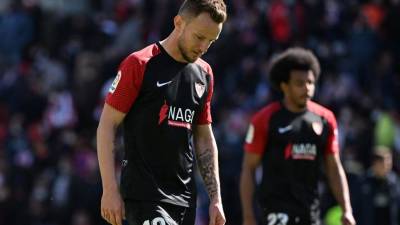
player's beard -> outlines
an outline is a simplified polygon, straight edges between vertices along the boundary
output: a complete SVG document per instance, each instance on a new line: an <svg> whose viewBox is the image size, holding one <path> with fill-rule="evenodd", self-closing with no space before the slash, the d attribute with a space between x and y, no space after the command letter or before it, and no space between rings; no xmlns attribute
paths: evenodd
<svg viewBox="0 0 400 225"><path fill-rule="evenodd" d="M185 47L185 40L181 37L183 36L181 36L178 41L178 48L184 60L185 60L190 63L193 63L198 58L194 59L190 57L188 52L186 48Z"/></svg>
<svg viewBox="0 0 400 225"><path fill-rule="evenodd" d="M304 110L306 108L308 100L308 98L305 98L301 96L291 95L289 95L287 100L292 106L296 108L296 110Z"/></svg>
<svg viewBox="0 0 400 225"><path fill-rule="evenodd" d="M305 109L307 105L307 102L299 102L301 103L297 103L297 108L301 109Z"/></svg>
<svg viewBox="0 0 400 225"><path fill-rule="evenodd" d="M296 102L296 104L297 108L301 109L305 109L307 106L307 104L310 99L310 98L307 97L306 99L298 99Z"/></svg>

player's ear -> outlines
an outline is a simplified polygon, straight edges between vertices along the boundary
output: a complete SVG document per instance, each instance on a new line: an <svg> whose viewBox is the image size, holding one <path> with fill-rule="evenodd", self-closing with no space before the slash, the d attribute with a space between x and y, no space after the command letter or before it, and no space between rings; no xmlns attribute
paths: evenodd
<svg viewBox="0 0 400 225"><path fill-rule="evenodd" d="M281 91L284 93L286 93L288 89L288 84L284 82L280 82L279 86Z"/></svg>
<svg viewBox="0 0 400 225"><path fill-rule="evenodd" d="M185 21L184 20L182 16L180 15L176 15L174 18L174 23L175 29L176 29L181 32L183 29Z"/></svg>

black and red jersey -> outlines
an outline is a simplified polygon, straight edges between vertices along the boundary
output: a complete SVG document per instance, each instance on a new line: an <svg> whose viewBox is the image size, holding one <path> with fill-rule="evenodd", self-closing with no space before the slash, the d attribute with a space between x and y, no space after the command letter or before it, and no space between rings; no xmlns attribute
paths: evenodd
<svg viewBox="0 0 400 225"><path fill-rule="evenodd" d="M334 114L329 110L314 102L310 101L307 106L307 110L300 113L294 113L287 110L281 102L275 102L268 105L255 114L252 119L246 139L245 147L245 151L257 154L262 155L262 180L258 192L261 205L266 209L273 212L286 212L290 214L309 216L313 209L318 208L318 191L317 187L321 172L321 168L324 158L328 154L334 154L338 152L337 124Z"/></svg>
<svg viewBox="0 0 400 225"><path fill-rule="evenodd" d="M208 124L212 122L210 111L210 103L213 91L213 79L211 67L204 61L200 59L193 63L183 63L175 61L163 48L160 44L156 43L149 46L128 56L121 64L117 76L110 88L106 103L120 111L126 113L123 123L123 127L125 150L125 157L121 178L121 191L123 198L127 199L165 202L186 207L194 206L196 198L196 193L194 179L194 156L192 140L192 127L198 124Z"/></svg>

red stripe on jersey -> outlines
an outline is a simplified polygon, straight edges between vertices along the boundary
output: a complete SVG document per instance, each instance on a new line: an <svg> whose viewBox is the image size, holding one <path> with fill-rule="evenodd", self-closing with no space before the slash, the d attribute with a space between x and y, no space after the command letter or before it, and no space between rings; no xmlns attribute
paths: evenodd
<svg viewBox="0 0 400 225"><path fill-rule="evenodd" d="M106 103L108 104L117 110L125 113L129 112L132 105L136 99L140 91L141 86L143 81L144 74L147 63L151 58L157 55L161 52L159 48L156 44L152 44L139 51L133 53L123 60L119 68L118 74L120 74L119 78L116 78L106 98Z"/></svg>
<svg viewBox="0 0 400 225"><path fill-rule="evenodd" d="M275 102L268 105L256 113L253 117L251 121L251 124L254 128L254 135L251 141L252 142L246 142L244 146L245 151L258 154L263 154L268 140L269 122L272 115L276 112L281 109L281 103L279 102Z"/></svg>
<svg viewBox="0 0 400 225"><path fill-rule="evenodd" d="M208 124L212 123L211 108L211 101L213 93L214 82L213 73L211 68L209 64L200 58L195 62L195 63L203 68L210 76L210 80L209 89L206 101L204 105L204 107L200 114L198 118L197 124Z"/></svg>
<svg viewBox="0 0 400 225"><path fill-rule="evenodd" d="M186 122L181 122L170 120L168 120L168 125L179 127L187 128L187 129L191 130L191 124Z"/></svg>
<svg viewBox="0 0 400 225"><path fill-rule="evenodd" d="M337 123L336 119L332 111L314 102L310 101L309 100L308 106L307 104L308 108L309 111L321 116L326 119L328 123L329 133L329 134L325 151L325 154L334 154L339 152L338 136Z"/></svg>
<svg viewBox="0 0 400 225"><path fill-rule="evenodd" d="M289 159L292 154L292 150L293 146L292 143L289 143L286 147L284 151L285 159Z"/></svg>
<svg viewBox="0 0 400 225"><path fill-rule="evenodd" d="M168 106L165 100L164 103L160 110L159 115L159 120L158 124L161 124L167 116L168 110Z"/></svg>

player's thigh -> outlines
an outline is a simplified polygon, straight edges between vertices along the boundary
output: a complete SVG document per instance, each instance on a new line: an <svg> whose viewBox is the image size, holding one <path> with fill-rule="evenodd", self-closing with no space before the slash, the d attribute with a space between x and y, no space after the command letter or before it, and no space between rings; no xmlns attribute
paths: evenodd
<svg viewBox="0 0 400 225"><path fill-rule="evenodd" d="M129 225L194 225L194 221L192 224L188 223L183 224L182 221L184 221L187 210L187 208L164 203L154 202L132 201L126 201L125 206L127 220Z"/></svg>

